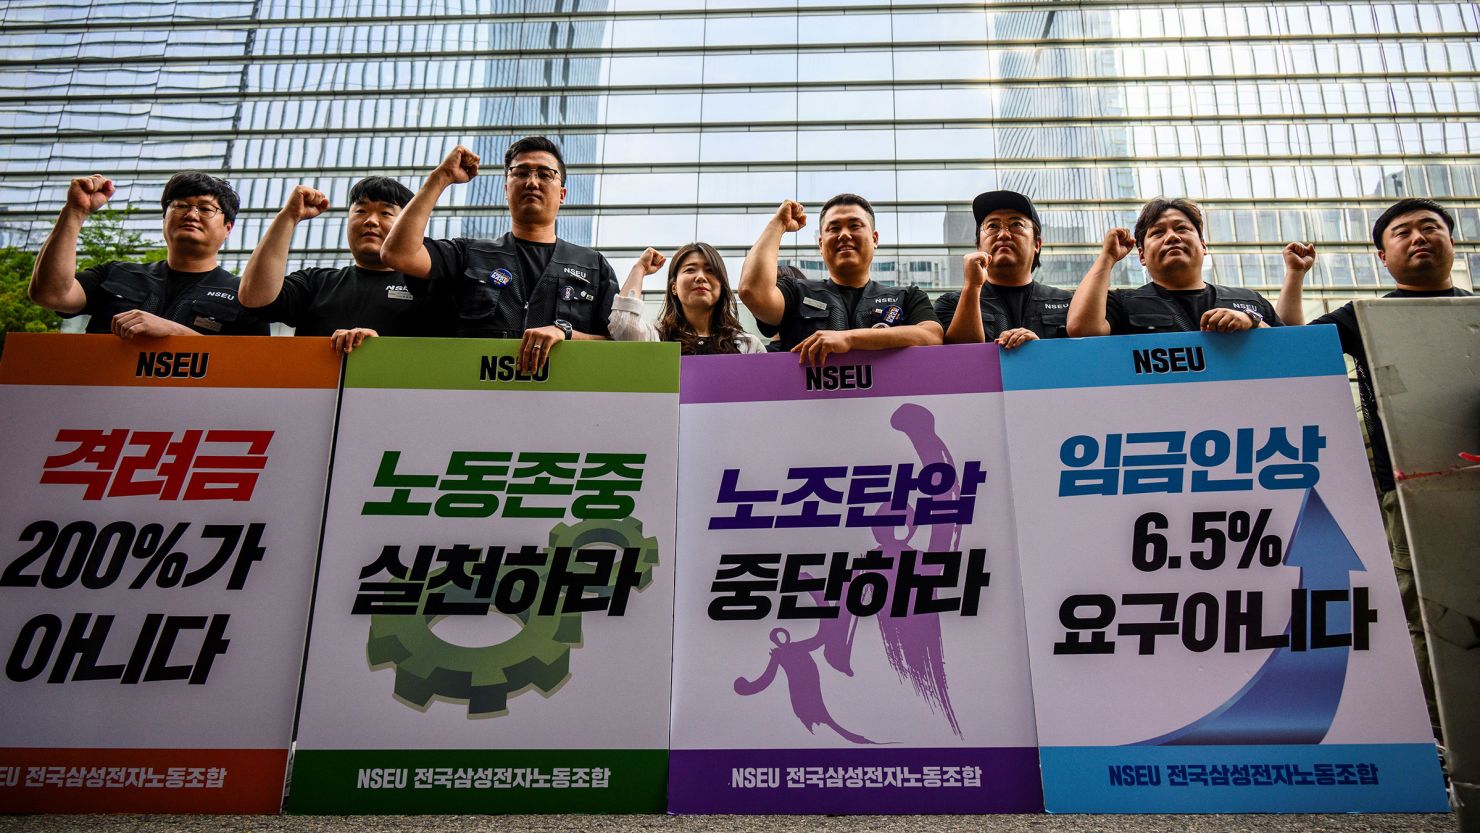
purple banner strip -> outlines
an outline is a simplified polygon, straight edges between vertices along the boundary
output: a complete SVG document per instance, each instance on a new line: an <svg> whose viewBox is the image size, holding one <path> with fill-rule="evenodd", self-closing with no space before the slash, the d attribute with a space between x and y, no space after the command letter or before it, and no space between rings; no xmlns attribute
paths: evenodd
<svg viewBox="0 0 1480 833"><path fill-rule="evenodd" d="M1037 748L917 749L870 747L837 749L671 750L670 755L669 812L674 813L810 814L1017 813L1042 812L1044 808Z"/></svg>
<svg viewBox="0 0 1480 833"><path fill-rule="evenodd" d="M855 351L829 357L822 368L804 368L794 353L683 357L681 364L680 403L712 403L817 399L821 400L1002 391L1002 381L998 347L994 343L907 348L885 351Z"/></svg>

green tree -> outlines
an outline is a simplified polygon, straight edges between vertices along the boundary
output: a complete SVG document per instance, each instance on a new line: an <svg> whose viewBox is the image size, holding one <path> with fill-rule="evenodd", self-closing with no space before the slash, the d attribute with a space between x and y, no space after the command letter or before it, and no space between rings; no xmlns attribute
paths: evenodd
<svg viewBox="0 0 1480 833"><path fill-rule="evenodd" d="M103 209L91 216L80 231L78 249L78 269L84 269L111 261L128 261L146 263L162 260L166 255L166 248L145 239L143 234L128 229L125 222L138 211L137 205L121 209ZM62 319L56 314L31 302L28 297L28 288L36 254L16 247L0 247L0 354L3 354L5 334L11 332L42 332L57 331Z"/></svg>

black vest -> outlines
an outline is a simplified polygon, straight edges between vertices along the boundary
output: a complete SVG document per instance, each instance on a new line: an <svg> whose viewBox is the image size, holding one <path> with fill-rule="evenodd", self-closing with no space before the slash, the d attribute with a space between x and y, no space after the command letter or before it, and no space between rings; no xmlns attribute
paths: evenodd
<svg viewBox="0 0 1480 833"><path fill-rule="evenodd" d="M826 330L838 331L854 329L897 326L906 323L910 287L882 285L872 279L864 286L856 308L851 313L836 285L830 280L794 279L793 283L799 290L799 303L779 324L780 340L777 350L788 351L815 332Z"/></svg>
<svg viewBox="0 0 1480 833"><path fill-rule="evenodd" d="M569 322L575 330L587 333L604 334L607 327L596 325L603 280L610 268L597 251L557 239L549 264L536 281L530 298L525 298L520 274L521 266L513 235L506 234L495 240L469 240L466 244L463 275L456 276L457 336L462 337L521 338L525 329L550 325L557 319Z"/></svg>
<svg viewBox="0 0 1480 833"><path fill-rule="evenodd" d="M1114 331L1115 335L1172 332L1195 332L1200 330L1200 321L1189 321L1184 310L1167 290L1152 282L1134 289L1114 290L1125 314L1125 328ZM1226 287L1209 283L1214 292L1214 299L1210 309L1219 308L1257 312L1261 318L1266 317L1267 301L1255 291L1237 287Z"/></svg>
<svg viewBox="0 0 1480 833"><path fill-rule="evenodd" d="M270 335L270 325L242 307L237 298L239 279L219 266L192 284L183 288L167 306L165 300L168 266L164 260L148 264L117 262L111 263L84 311L92 315L85 332L106 334L111 332L112 318L122 312L137 309L186 326L203 335Z"/></svg>
<svg viewBox="0 0 1480 833"><path fill-rule="evenodd" d="M1025 307L1023 326L1042 339L1067 337L1066 327L1069 304L1074 292L1033 281ZM980 313L982 318L986 341L993 341L1004 331L1011 328L1006 308L993 290L993 285L988 282L983 285L980 295ZM959 306L960 292L944 293L937 302L937 312L941 309L940 300L950 300ZM940 323L944 329L949 330L951 322L943 318Z"/></svg>

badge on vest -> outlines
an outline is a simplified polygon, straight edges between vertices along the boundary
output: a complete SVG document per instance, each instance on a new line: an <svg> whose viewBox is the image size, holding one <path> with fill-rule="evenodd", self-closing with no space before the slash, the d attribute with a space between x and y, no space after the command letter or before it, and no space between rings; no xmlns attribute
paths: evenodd
<svg viewBox="0 0 1480 833"><path fill-rule="evenodd" d="M882 310L882 320L884 324L892 326L898 322L902 316L902 308L897 305L892 305Z"/></svg>
<svg viewBox="0 0 1480 833"><path fill-rule="evenodd" d="M561 296L563 300L570 301L574 299L575 295L574 287L567 285L562 289Z"/></svg>
<svg viewBox="0 0 1480 833"><path fill-rule="evenodd" d="M497 287L501 287L505 286L512 280L513 276L511 272L504 268L497 268L491 272L488 278L489 283Z"/></svg>

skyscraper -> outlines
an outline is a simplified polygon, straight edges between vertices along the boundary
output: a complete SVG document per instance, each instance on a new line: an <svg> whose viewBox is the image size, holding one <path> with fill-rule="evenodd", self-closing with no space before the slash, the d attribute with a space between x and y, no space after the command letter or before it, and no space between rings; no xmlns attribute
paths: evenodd
<svg viewBox="0 0 1480 833"><path fill-rule="evenodd" d="M187 166L217 172L237 184L245 206L223 259L237 267L295 182L316 184L340 207L354 178L378 172L416 185L452 144L467 143L483 156L485 176L446 195L428 233L492 236L508 228L498 178L503 148L516 136L542 132L561 141L571 172L560 234L606 251L620 272L648 245L671 249L694 238L716 243L735 269L778 202L796 197L813 209L814 224L786 241L783 255L816 273L815 210L841 190L864 194L880 211L877 277L947 288L959 281L960 257L972 245L968 203L979 190L1022 190L1039 202L1045 223L1044 279L1074 284L1111 225L1129 225L1140 202L1158 194L1193 196L1209 210L1212 279L1273 291L1281 277L1280 248L1290 239L1314 240L1322 253L1307 296L1315 305L1375 292L1386 281L1370 248L1370 221L1398 195L1432 195L1458 210L1457 281L1469 287L1480 257L1480 9L1461 2L1006 2L770 0L221 0L212 3L151 0L9 0L0 6L0 244L34 245L46 234L70 177L103 171L123 186L115 202L142 205L141 227L157 235L157 193L170 172ZM295 254L310 263L343 261L343 221L332 216L301 225ZM1143 280L1133 258L1117 268L1118 283Z"/></svg>

